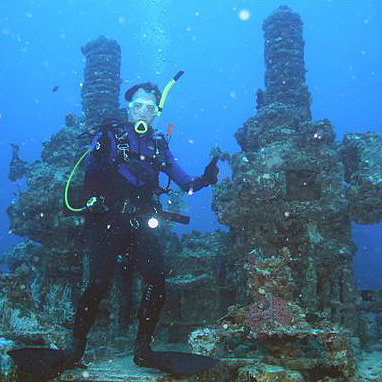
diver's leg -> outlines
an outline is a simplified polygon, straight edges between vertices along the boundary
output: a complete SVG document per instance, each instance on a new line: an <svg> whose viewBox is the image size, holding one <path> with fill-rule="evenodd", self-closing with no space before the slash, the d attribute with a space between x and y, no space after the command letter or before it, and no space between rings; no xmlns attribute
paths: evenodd
<svg viewBox="0 0 382 382"><path fill-rule="evenodd" d="M109 292L115 264L116 258L121 251L122 247L124 233L119 224L114 220L103 219L92 226L91 235L89 235L91 252L90 257L90 280L84 292L79 300L75 317L72 343L68 350L72 351L73 361L76 362L81 359L85 350L86 342L86 338L95 320L100 302L105 295Z"/></svg>
<svg viewBox="0 0 382 382"><path fill-rule="evenodd" d="M150 349L150 345L159 317L165 298L165 275L163 261L163 253L159 241L154 234L139 236L139 249L136 256L135 262L138 270L142 276L145 285L144 288L138 314L138 331L134 355L134 362L140 366L144 366L144 354Z"/></svg>
<svg viewBox="0 0 382 382"><path fill-rule="evenodd" d="M159 241L153 233L150 238L146 236L140 240L141 244L140 249L137 254L136 263L138 269L142 275L145 283L145 287L142 298L139 310L139 316L138 331L133 360L138 366L154 368L167 372L176 377L188 376L201 373L214 366L217 362L213 358L194 354L168 351L159 351L151 350L150 346L154 332L165 298L165 275L163 261L163 254Z"/></svg>

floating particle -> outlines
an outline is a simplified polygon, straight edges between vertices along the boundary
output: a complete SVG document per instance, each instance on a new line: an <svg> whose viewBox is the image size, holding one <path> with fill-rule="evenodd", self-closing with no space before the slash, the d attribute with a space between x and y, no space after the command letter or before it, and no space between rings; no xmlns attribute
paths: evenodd
<svg viewBox="0 0 382 382"><path fill-rule="evenodd" d="M125 17L121 16L119 17L118 18L118 23L122 24L125 23Z"/></svg>
<svg viewBox="0 0 382 382"><path fill-rule="evenodd" d="M82 375L84 379L85 378L89 378L90 375L88 371L83 371Z"/></svg>
<svg viewBox="0 0 382 382"><path fill-rule="evenodd" d="M229 95L232 99L236 99L237 98L236 91L232 90L231 90L229 94Z"/></svg>
<svg viewBox="0 0 382 382"><path fill-rule="evenodd" d="M194 14L197 18L200 14L197 10Z"/></svg>
<svg viewBox="0 0 382 382"><path fill-rule="evenodd" d="M66 34L64 33L60 33L60 38L65 39L66 38Z"/></svg>
<svg viewBox="0 0 382 382"><path fill-rule="evenodd" d="M250 17L250 12L246 9L242 9L239 13L239 18L243 21L247 21Z"/></svg>
<svg viewBox="0 0 382 382"><path fill-rule="evenodd" d="M364 19L363 22L365 24L369 24L370 20L368 19Z"/></svg>
<svg viewBox="0 0 382 382"><path fill-rule="evenodd" d="M194 142L191 138L190 140L189 138L188 143L193 144L194 144Z"/></svg>

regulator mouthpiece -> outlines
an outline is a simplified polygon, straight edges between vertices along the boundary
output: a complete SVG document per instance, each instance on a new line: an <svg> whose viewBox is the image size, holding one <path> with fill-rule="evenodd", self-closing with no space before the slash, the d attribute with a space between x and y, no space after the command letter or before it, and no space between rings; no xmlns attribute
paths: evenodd
<svg viewBox="0 0 382 382"><path fill-rule="evenodd" d="M134 125L134 131L138 134L144 134L148 131L149 127L146 121L142 120L138 120Z"/></svg>

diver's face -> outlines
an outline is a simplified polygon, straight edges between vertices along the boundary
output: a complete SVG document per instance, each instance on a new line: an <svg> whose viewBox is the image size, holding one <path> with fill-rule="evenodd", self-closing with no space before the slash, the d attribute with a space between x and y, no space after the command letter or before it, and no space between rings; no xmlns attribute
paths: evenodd
<svg viewBox="0 0 382 382"><path fill-rule="evenodd" d="M128 117L128 121L134 123L140 120L144 120L149 126L155 117L158 110L154 93L149 93L144 90L140 88L133 96L131 102L128 103L127 107Z"/></svg>

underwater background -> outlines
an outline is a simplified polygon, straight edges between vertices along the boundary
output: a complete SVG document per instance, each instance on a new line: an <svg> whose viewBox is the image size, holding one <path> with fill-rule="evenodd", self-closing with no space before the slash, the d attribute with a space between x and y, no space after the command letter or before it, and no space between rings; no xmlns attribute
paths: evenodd
<svg viewBox="0 0 382 382"><path fill-rule="evenodd" d="M27 161L39 159L42 144L65 123L65 114L81 115L81 89L85 61L80 47L101 35L115 39L122 48L121 95L135 83L153 81L162 89L180 69L186 73L171 91L157 126L165 131L170 122L175 124L171 147L188 173L199 175L207 164L211 147L216 145L232 153L239 151L233 132L256 112L255 90L264 87L264 70L262 21L279 6L285 3L301 16L304 26L306 78L313 100L312 119L329 118L335 129L337 141L347 132L381 131L382 119L382 44L380 38L382 30L382 3L378 1L250 1L154 1L68 1L64 2L34 1L0 2L0 45L2 53L0 63L0 253L21 239L9 233L9 220L5 210L16 194L25 187L24 181L10 182L8 176L12 142L20 143L20 156ZM356 285L363 289L382 289L382 279L379 275L382 268L382 225L368 226L353 225L353 239L359 248L354 260ZM186 198L191 222L189 226L175 228L179 235L193 230L210 231L221 227L211 209L211 192L207 190ZM230 175L227 164L220 163L221 179Z"/></svg>

